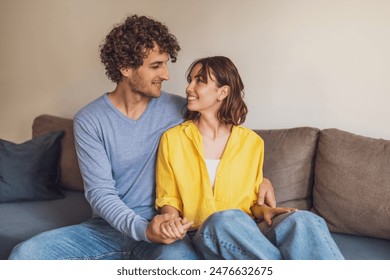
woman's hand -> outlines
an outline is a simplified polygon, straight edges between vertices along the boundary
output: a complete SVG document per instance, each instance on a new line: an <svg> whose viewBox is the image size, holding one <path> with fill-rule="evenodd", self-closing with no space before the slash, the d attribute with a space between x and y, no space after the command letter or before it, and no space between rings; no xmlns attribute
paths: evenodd
<svg viewBox="0 0 390 280"><path fill-rule="evenodd" d="M190 228L193 223L194 222L188 222L186 218L181 218L180 212L175 208L169 205L165 205L160 209L160 213L165 214L169 213L169 214L173 215L173 218L165 221L160 224L160 230L163 235L166 239L175 240L175 241L184 238L188 229Z"/></svg>
<svg viewBox="0 0 390 280"><path fill-rule="evenodd" d="M166 238L169 239L173 239L178 240L183 239L186 234L187 231L193 223L194 222L188 222L186 218L184 218L176 217L176 218L163 222L160 227L161 231Z"/></svg>

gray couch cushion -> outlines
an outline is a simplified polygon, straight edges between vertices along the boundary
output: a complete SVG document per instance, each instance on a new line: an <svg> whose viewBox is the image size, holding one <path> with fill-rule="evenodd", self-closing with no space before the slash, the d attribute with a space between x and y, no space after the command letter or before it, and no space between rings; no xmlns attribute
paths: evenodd
<svg viewBox="0 0 390 280"><path fill-rule="evenodd" d="M315 184L313 192L313 211L320 215L326 220L331 231L343 233L381 238L390 239L390 141L361 136L335 129L327 129L320 132L315 171Z"/></svg>
<svg viewBox="0 0 390 280"><path fill-rule="evenodd" d="M0 230L0 259L7 259L9 254L14 246L23 241L41 232L65 226L82 222L92 216L90 207L85 198L84 193L74 191L64 190L65 198L60 200L26 202L4 203L0 203L0 219L1 223Z"/></svg>
<svg viewBox="0 0 390 280"><path fill-rule="evenodd" d="M270 179L274 187L278 206L292 207L304 210L311 209L311 201L313 182L313 176L315 156L319 129L307 127L299 128L268 130L254 130L263 138L265 145L264 170L264 177Z"/></svg>
<svg viewBox="0 0 390 280"><path fill-rule="evenodd" d="M347 234L336 233L332 233L332 236L346 260L390 260L390 240L381 239L369 237L356 236Z"/></svg>

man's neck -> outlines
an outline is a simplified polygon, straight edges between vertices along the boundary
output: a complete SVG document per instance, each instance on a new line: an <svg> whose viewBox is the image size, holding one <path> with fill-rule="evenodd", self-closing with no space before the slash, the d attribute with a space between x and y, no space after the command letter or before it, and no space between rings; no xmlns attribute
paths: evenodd
<svg viewBox="0 0 390 280"><path fill-rule="evenodd" d="M109 93L108 96L113 105L123 114L127 117L131 119L136 120L142 115L146 108L150 100L150 97L143 96L139 94L134 93L120 83L119 83L115 89L115 90Z"/></svg>

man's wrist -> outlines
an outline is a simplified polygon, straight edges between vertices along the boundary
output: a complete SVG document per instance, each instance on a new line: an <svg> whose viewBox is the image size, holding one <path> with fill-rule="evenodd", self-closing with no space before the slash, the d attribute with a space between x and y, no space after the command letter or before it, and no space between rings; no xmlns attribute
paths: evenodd
<svg viewBox="0 0 390 280"><path fill-rule="evenodd" d="M133 236L134 239L138 241L145 241L150 243L151 242L147 236L147 234L146 232L149 224L150 223L146 220L141 219L134 222L135 223L134 227L135 231L135 236Z"/></svg>

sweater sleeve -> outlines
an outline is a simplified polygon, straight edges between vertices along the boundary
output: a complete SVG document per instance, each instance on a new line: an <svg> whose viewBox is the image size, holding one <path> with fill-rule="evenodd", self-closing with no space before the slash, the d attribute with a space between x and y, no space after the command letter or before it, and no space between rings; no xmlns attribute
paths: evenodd
<svg viewBox="0 0 390 280"><path fill-rule="evenodd" d="M91 206L94 215L101 217L113 226L114 228L123 233L138 241L142 240L150 242L146 236L146 229L148 225L148 221L137 214L131 209L121 200L115 187L115 182L112 175L112 168L103 143L99 136L97 129L93 127L90 123L81 120L75 117L74 122L74 129L76 148L80 168L84 183L85 195L87 200Z"/></svg>
<svg viewBox="0 0 390 280"><path fill-rule="evenodd" d="M176 183L174 174L171 166L169 162L169 145L167 133L165 133L161 138L159 147L158 152L156 168L156 208L158 209L164 206L169 205L174 207L182 213L183 206L179 191Z"/></svg>

